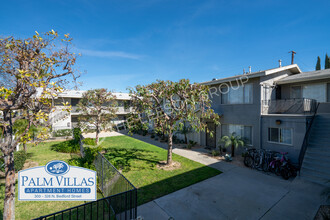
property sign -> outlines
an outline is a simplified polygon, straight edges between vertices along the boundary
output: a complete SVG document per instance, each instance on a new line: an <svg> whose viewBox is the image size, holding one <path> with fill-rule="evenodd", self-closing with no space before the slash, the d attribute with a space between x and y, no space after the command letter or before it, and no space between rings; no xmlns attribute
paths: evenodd
<svg viewBox="0 0 330 220"><path fill-rule="evenodd" d="M18 173L18 200L37 201L43 200L56 201L75 201L80 200L85 201L97 199L96 194L96 172L85 168L68 165L66 162L58 160L51 161L46 165L23 170Z"/></svg>

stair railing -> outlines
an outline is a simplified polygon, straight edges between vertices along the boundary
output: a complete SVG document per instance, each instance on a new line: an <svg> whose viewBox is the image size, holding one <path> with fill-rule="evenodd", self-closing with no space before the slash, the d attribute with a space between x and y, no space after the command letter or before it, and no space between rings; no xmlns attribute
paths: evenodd
<svg viewBox="0 0 330 220"><path fill-rule="evenodd" d="M302 165L306 150L307 150L311 128L313 124L315 117L317 113L318 108L320 103L318 103L315 109L314 113L310 122L307 128L304 138L302 146L300 151L299 158L299 174L302 166Z"/></svg>

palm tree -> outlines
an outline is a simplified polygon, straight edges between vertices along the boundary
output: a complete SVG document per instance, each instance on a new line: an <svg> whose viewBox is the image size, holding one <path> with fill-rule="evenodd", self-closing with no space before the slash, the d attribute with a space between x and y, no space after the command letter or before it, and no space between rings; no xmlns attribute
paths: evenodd
<svg viewBox="0 0 330 220"><path fill-rule="evenodd" d="M238 137L234 131L230 136L222 136L222 137L220 141L224 143L224 147L226 147L226 148L230 146L231 146L231 155L233 158L235 154L234 153L235 148L238 148L238 146L244 146L244 142L239 135Z"/></svg>
<svg viewBox="0 0 330 220"><path fill-rule="evenodd" d="M184 135L185 140L185 144L187 144L187 134L191 133L192 131L192 130L191 126L186 126L186 124L185 122L182 128L183 129L178 130L177 133Z"/></svg>

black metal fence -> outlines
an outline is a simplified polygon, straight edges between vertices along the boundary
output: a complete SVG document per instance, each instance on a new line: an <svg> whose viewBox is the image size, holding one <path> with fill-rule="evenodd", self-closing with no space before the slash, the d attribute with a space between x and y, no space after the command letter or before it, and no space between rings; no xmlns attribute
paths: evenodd
<svg viewBox="0 0 330 220"><path fill-rule="evenodd" d="M314 113L316 109L317 101L313 99L309 99L303 98L301 99L288 99L268 100L264 100L262 101L263 107L263 114L312 114Z"/></svg>
<svg viewBox="0 0 330 220"><path fill-rule="evenodd" d="M124 219L126 220L131 219L136 219L137 215L137 190L115 167L99 152L94 162L97 173L99 187L103 194L104 198L77 206L41 217L35 219L59 219L64 220L79 219L109 219L113 220Z"/></svg>
<svg viewBox="0 0 330 220"><path fill-rule="evenodd" d="M136 189L135 188L116 168L100 153L98 153L96 157L94 162L97 173L99 186L104 196L109 196L113 195L132 190Z"/></svg>

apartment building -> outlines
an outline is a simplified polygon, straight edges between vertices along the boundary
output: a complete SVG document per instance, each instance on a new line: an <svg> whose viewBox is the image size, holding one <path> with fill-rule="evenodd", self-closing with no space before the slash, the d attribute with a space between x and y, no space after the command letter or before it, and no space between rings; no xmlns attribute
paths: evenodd
<svg viewBox="0 0 330 220"><path fill-rule="evenodd" d="M246 145L255 148L260 148L282 152L288 152L292 162L302 167L303 173L316 182L321 182L330 177L330 128L330 69L310 72L302 72L297 64L285 66L221 79L215 79L201 83L210 87L210 98L212 102L212 109L221 116L221 126L215 126L213 122L208 123L208 128L214 132L213 137L207 133L195 133L189 135L189 139L196 141L200 144L212 148L221 145L219 141L222 136L229 135L234 132L244 138Z"/></svg>
<svg viewBox="0 0 330 220"><path fill-rule="evenodd" d="M49 117L52 125L52 130L70 129L75 127L78 123L78 117L81 113L77 106L85 91L75 90L67 90L62 93L58 95L58 97L54 101L52 105L56 107L54 112L51 112ZM127 114L131 113L130 101L130 97L128 93L113 93L114 96L116 96L117 105L117 113L116 111L117 118L112 123L118 124L124 122L126 119ZM69 112L61 110L66 107L63 106L63 102L70 104L73 109Z"/></svg>

